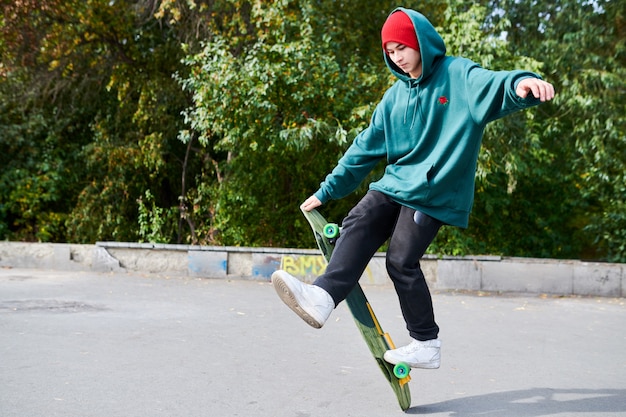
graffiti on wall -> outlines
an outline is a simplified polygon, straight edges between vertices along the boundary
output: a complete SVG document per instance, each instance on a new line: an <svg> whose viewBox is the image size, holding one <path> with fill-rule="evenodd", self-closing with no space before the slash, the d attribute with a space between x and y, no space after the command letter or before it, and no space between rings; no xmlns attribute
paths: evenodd
<svg viewBox="0 0 626 417"><path fill-rule="evenodd" d="M282 257L281 268L290 274L296 276L305 276L310 275L317 276L323 273L326 268L326 260L321 256L301 255L297 256L286 255Z"/></svg>

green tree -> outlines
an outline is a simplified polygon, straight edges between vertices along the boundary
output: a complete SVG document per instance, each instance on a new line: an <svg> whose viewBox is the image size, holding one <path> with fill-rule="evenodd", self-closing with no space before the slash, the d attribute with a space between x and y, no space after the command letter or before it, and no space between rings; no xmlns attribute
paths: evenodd
<svg viewBox="0 0 626 417"><path fill-rule="evenodd" d="M379 11L380 21L360 29L337 17L329 19L328 8L317 15L300 1L300 9L289 8L273 10L267 6L261 15L250 14L251 23L263 18L256 29L257 39L244 41L214 37L203 52L190 59L191 76L182 82L194 95L195 106L186 114L192 129L180 137L191 141L196 133L206 152L213 152L211 168L217 167L214 180L207 176L197 179L207 193L203 206L211 210L202 217L215 219L209 230L214 241L232 244L247 243L300 245L308 230L298 221L297 203L317 187L317 183L330 168L357 132L366 125L374 106L391 80L380 56L379 29L389 10ZM521 210L525 197L517 179L546 172L553 156L542 148L537 132L542 129L531 110L491 126L486 136L479 172L478 202L472 228L466 234L452 228L443 232L433 249L441 253L488 252L522 254L538 253L537 241L554 242L555 234L536 224L560 221L556 213L545 220L533 220L536 231L529 234L528 220L536 217L542 206ZM510 26L506 20L488 26L489 13L484 6L452 2L446 8L432 3L429 9L437 21L452 53L470 57L490 68L500 69L521 68L540 71L541 63L509 50L507 42L499 34ZM359 195L354 195L343 201L330 203L324 210L333 210L331 217L340 218ZM365 48L376 53L350 55ZM267 237L285 236L281 241L269 241ZM540 250L547 254L550 245L543 243ZM279 219L292 219L294 228ZM511 235L511 222L517 227L515 235ZM285 201L295 193L297 200ZM367 46L358 39L369 39ZM566 253L559 248L551 253ZM560 214L569 209L560 206ZM215 231L223 231L217 240ZM520 248L519 240L527 240ZM270 16L282 16L274 21Z"/></svg>
<svg viewBox="0 0 626 417"><path fill-rule="evenodd" d="M536 108L516 113L490 124L485 133L477 174L476 198L469 228L465 231L444 229L430 251L455 254L478 253L503 254L514 256L576 257L580 250L580 240L571 239L577 229L572 221L562 221L581 206L570 198L556 198L555 190L563 191L572 188L567 179L563 165L555 164L556 156L553 149L544 142L553 140L545 136L544 129L549 119L555 116L556 108L551 102ZM511 21L514 17L503 9L501 18L493 20L493 10L482 5L452 1L444 16L444 24L440 29L446 41L450 54L467 56L485 67L496 70L523 69L546 75L549 81L554 82L539 59L542 54L533 54L531 49L519 51L505 35L516 24Z"/></svg>
<svg viewBox="0 0 626 417"><path fill-rule="evenodd" d="M192 214L199 240L208 243L262 245L299 245L305 232L304 223L299 220L291 224L284 219L294 219L299 203L331 167L330 163L346 146L350 130L366 122L367 109L355 108L358 100L373 96L356 87L370 87L378 79L362 76L363 68L352 64L340 66L331 39L323 34L310 23L315 20L314 11L305 1L303 6L279 3L251 9L249 17L256 39L227 39L216 33L201 52L189 58L190 76L180 82L193 94L194 106L185 115L192 129L181 132L181 139L186 142L197 140L203 148L205 167L196 181L200 185L186 197L198 208Z"/></svg>
<svg viewBox="0 0 626 417"><path fill-rule="evenodd" d="M311 246L309 232L297 208L334 165L355 135L367 125L374 107L392 80L381 58L379 29L395 3L384 1L279 0L271 2L235 0L23 0L0 0L3 11L0 20L0 149L0 237L25 240L88 242L116 239L239 245ZM570 0L553 2L492 0L474 3L449 0L406 4L422 11L439 27L451 54L467 56L492 69L523 68L539 72L556 85L558 94L554 102L501 119L487 128L479 163L475 206L468 230L445 228L431 249L441 254L492 253L522 256L587 257L626 261L624 103L624 17L619 2ZM339 220L365 190L323 207L328 217Z"/></svg>
<svg viewBox="0 0 626 417"><path fill-rule="evenodd" d="M171 75L181 66L182 51L175 32L152 16L157 4L151 1L59 1L55 0L14 2L6 0L3 4L2 37L2 90L12 92L2 97L6 135L0 137L4 157L10 158L2 175L3 187L0 231L11 238L85 242L108 239L137 240L138 198L151 188L162 206L177 205L181 162L175 156L184 154L185 148L176 138L181 126L180 112L187 104L186 97ZM20 147L19 157L14 153L16 133L26 145Z"/></svg>
<svg viewBox="0 0 626 417"><path fill-rule="evenodd" d="M68 160L63 152L72 148L71 144L59 147L61 126L50 122L41 111L32 109L26 111L15 103L19 102L14 96L14 88L21 87L20 81L14 78L10 82L0 83L0 126L0 163L3 168L0 174L0 237L4 238L14 231L14 236L19 239L40 241L63 240L63 223L69 206L63 202L63 195L72 191L61 178L67 171Z"/></svg>
<svg viewBox="0 0 626 417"><path fill-rule="evenodd" d="M238 11L228 16L219 14L201 53L191 54L186 62L190 69L188 78L179 77L181 83L193 96L194 105L185 113L190 129L182 131L180 137L205 163L193 180L197 185L185 195L186 217L200 242L212 244L310 246L309 230L297 209L299 203L318 187L319 181L327 174L358 131L367 125L374 107L391 81L381 57L380 28L393 6L392 2L369 1L348 3L327 1L225 2ZM340 219L359 196L354 195L325 207L330 217ZM177 2L175 14L185 14ZM433 4L427 7L437 11L442 5ZM368 10L363 14L355 14L354 10ZM201 148L192 145L197 141Z"/></svg>
<svg viewBox="0 0 626 417"><path fill-rule="evenodd" d="M559 213L552 225L562 224L573 230L555 235L564 245L569 243L581 256L626 262L626 219L625 215L626 193L626 84L625 21L623 8L619 2L566 0L554 2L492 2L492 7L506 9L505 16L514 23L508 31L511 49L521 53L543 57L543 70L557 87L558 97L547 112L539 112L534 122L536 134L546 152L552 155L552 165L539 177L525 178L529 196L542 190L545 211ZM552 186L532 187L537 182ZM559 207L567 207L568 211L562 212ZM533 205L539 207L540 201Z"/></svg>

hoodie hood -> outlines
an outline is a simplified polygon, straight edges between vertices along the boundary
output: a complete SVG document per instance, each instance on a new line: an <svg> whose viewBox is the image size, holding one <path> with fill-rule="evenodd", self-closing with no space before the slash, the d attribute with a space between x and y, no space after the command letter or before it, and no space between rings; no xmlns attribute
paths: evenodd
<svg viewBox="0 0 626 417"><path fill-rule="evenodd" d="M446 52L446 48L443 40L434 27L426 17L420 13L410 9L402 8L396 8L390 15L397 12L404 12L411 20L415 29L421 54L422 64L422 75L416 80L419 82L428 78L439 64L439 63L445 56ZM387 66L392 73L398 78L405 81L409 81L411 79L409 75L396 66L386 53L383 50L384 59Z"/></svg>

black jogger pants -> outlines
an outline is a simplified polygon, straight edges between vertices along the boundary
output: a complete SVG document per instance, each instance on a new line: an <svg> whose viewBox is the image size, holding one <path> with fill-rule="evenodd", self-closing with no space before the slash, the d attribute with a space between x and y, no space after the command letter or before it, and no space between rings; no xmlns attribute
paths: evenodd
<svg viewBox="0 0 626 417"><path fill-rule="evenodd" d="M315 280L314 284L323 288L332 296L336 305L343 301L356 284L376 251L389 239L389 245L386 258L386 267L398 295L401 309L411 337L418 340L428 340L437 338L439 329L435 321L431 296L419 262L421 258L441 227L441 222L420 212L414 222L415 210L398 204L382 193L370 190L363 198L349 213L343 222L342 229L326 271Z"/></svg>

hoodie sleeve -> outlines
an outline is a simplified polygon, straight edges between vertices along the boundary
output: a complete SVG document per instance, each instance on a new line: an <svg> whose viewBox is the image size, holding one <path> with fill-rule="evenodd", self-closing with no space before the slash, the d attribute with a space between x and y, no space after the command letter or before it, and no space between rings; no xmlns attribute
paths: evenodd
<svg viewBox="0 0 626 417"><path fill-rule="evenodd" d="M531 77L536 78L542 78L538 75L531 72L518 70L510 71L493 71L484 69L470 60L466 72L466 93L469 100L471 114L476 123L483 125L519 110L537 105L541 102L531 95L525 98L519 97L515 92L517 85L522 79Z"/></svg>
<svg viewBox="0 0 626 417"><path fill-rule="evenodd" d="M332 199L338 199L343 197L354 191L377 164L380 160L386 156L386 148L384 131L379 109L377 108L374 113L370 125L357 136L351 145L340 159L337 165L321 184L319 190L314 194L323 204Z"/></svg>

